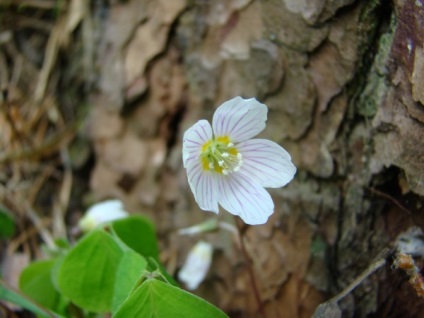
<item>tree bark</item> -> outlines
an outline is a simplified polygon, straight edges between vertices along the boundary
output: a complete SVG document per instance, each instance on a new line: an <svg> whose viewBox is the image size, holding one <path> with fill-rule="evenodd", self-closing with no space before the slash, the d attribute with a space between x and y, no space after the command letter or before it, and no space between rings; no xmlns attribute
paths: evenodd
<svg viewBox="0 0 424 318"><path fill-rule="evenodd" d="M424 93L424 2L420 0L370 1L297 0L159 1L112 1L107 10L95 8L91 11L93 34L100 34L93 44L97 49L98 89L91 95L92 107L88 130L95 149L96 163L90 178L91 189L97 198L118 197L124 201L129 210L147 213L155 220L162 241L163 259L171 273L177 271L190 247L198 238L186 238L174 234L177 229L193 225L214 216L200 211L188 186L181 159L181 141L184 131L199 119L211 119L215 108L233 96L254 97L269 106L267 127L262 135L279 143L289 151L298 170L294 180L285 188L271 191L275 204L275 212L266 225L242 228L248 259L224 230L201 237L212 242L216 250L212 268L206 281L197 293L228 312L233 317L256 317L260 316L248 268L254 272L263 309L267 317L311 317L317 306L338 293L369 267L384 248L392 248L398 234L414 225L423 226L422 202L424 173ZM424 307L404 272L391 268L392 256L388 256L386 265L364 280L349 294L338 302L344 317L419 317ZM219 216L221 220L235 223L223 210Z"/></svg>

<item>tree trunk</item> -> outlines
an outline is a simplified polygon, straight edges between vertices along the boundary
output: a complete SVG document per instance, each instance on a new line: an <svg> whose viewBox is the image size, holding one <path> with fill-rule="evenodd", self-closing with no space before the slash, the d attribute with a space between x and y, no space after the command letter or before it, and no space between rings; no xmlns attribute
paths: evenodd
<svg viewBox="0 0 424 318"><path fill-rule="evenodd" d="M92 106L88 132L94 145L96 162L90 178L91 188L97 199L113 196L122 199L130 210L146 213L154 219L162 241L162 256L171 274L177 271L190 247L201 238L213 243L215 251L213 264L207 279L196 293L222 308L233 317L259 317L260 313L249 271L253 270L264 312L267 317L311 317L319 304L336 295L368 268L384 248L392 248L398 234L414 225L423 226L422 202L424 173L424 32L424 0L371 1L295 0L193 0L153 1L112 1L107 9L98 5L92 8L90 24L84 26L95 40L89 43L96 50L97 90L91 96ZM289 151L298 170L294 180L285 188L270 191L277 207L267 225L241 228L248 258L225 230L189 238L175 234L177 229L193 225L214 216L199 209L188 186L181 158L181 142L184 131L199 119L211 120L214 109L224 101L238 95L255 98L269 106L267 127L262 135L279 143ZM392 267L393 252L386 257L387 264L368 277L338 302L344 317L419 317L424 308L406 274ZM228 213L221 211L220 220L235 223ZM340 316L336 308L332 317Z"/></svg>

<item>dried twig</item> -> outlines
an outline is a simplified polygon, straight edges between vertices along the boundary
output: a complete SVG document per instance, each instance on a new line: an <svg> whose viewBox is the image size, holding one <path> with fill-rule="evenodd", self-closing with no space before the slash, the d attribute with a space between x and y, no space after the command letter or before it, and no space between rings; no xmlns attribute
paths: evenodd
<svg viewBox="0 0 424 318"><path fill-rule="evenodd" d="M38 230L36 227L32 227L28 229L19 233L18 236L9 242L6 253L7 255L11 255L17 251L20 246L24 244L24 243L38 234ZM44 226L48 226L51 224L51 220L46 219L42 219L41 221L43 225Z"/></svg>
<svg viewBox="0 0 424 318"><path fill-rule="evenodd" d="M7 191L1 184L2 192L6 193L9 200L14 205L16 209L22 209L26 215L32 222L39 232L41 237L49 249L56 250L56 245L52 235L51 234L36 212L25 198L19 194L14 194L9 191Z"/></svg>
<svg viewBox="0 0 424 318"><path fill-rule="evenodd" d="M58 149L68 142L73 138L75 131L74 125L71 125L63 130L63 131L58 133L42 144L33 148L19 150L21 151L0 154L0 164L8 163L14 161L18 161L26 159L29 160L36 160L44 156L47 156L58 151Z"/></svg>
<svg viewBox="0 0 424 318"><path fill-rule="evenodd" d="M390 251L389 249L385 249L377 257L368 267L365 271L360 274L357 278L342 291L337 295L330 299L328 302L337 302L348 295L349 294L360 284L373 273L377 270L382 267L386 264L386 259Z"/></svg>
<svg viewBox="0 0 424 318"><path fill-rule="evenodd" d="M391 251L390 249L384 249L368 267L365 271L360 274L357 278L342 291L338 294L326 302L319 305L314 313L313 318L341 318L342 312L337 303L349 294L360 284L367 278L376 271L382 267L386 264L386 260Z"/></svg>
<svg viewBox="0 0 424 318"><path fill-rule="evenodd" d="M49 10L56 9L61 9L60 5L60 1L54 0L10 0L7 2L5 2L9 5L13 5L23 7L29 7L39 9L44 9Z"/></svg>
<svg viewBox="0 0 424 318"><path fill-rule="evenodd" d="M68 152L66 148L63 148L61 152L62 161L65 168L63 180L58 197L54 204L53 209L53 232L56 237L66 237L66 227L64 217L68 206L71 193L72 187L73 178L71 165Z"/></svg>
<svg viewBox="0 0 424 318"><path fill-rule="evenodd" d="M26 214L28 217L33 223L39 232L43 240L49 249L54 250L56 250L56 245L53 237L48 229L46 228L38 215L38 213L32 208L28 202L21 197L20 201L24 209Z"/></svg>
<svg viewBox="0 0 424 318"><path fill-rule="evenodd" d="M399 202L391 196L383 192L371 187L366 187L366 189L373 193L374 193L386 199L391 202L403 211L407 213L407 214L411 214L411 211L410 211Z"/></svg>
<svg viewBox="0 0 424 318"><path fill-rule="evenodd" d="M63 35L63 22L61 23L59 22L53 29L50 35L47 45L43 64L39 77L35 91L34 95L34 99L36 103L40 103L44 97L47 86L48 80L56 60L59 48L59 44Z"/></svg>

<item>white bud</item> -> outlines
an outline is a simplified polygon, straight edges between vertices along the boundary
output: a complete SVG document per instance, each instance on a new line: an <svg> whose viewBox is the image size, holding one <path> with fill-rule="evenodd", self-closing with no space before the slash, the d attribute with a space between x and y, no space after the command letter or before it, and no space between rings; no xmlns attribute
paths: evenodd
<svg viewBox="0 0 424 318"><path fill-rule="evenodd" d="M222 157L227 157L230 155L226 152L225 151L222 155Z"/></svg>
<svg viewBox="0 0 424 318"><path fill-rule="evenodd" d="M84 233L93 229L99 225L119 219L127 217L129 214L124 210L123 203L119 200L110 200L102 202L93 205L88 209L83 218L79 219L79 226Z"/></svg>
<svg viewBox="0 0 424 318"><path fill-rule="evenodd" d="M200 284L205 278L210 266L212 260L212 256L213 250L212 245L208 243L203 241L199 241L191 250L183 266L179 272L178 275L179 280L183 282L189 290L193 290L197 289Z"/></svg>

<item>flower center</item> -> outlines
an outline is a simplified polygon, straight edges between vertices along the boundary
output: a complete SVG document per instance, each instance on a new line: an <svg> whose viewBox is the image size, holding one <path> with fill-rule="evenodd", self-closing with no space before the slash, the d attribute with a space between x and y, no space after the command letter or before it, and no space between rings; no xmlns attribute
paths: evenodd
<svg viewBox="0 0 424 318"><path fill-rule="evenodd" d="M207 171L212 170L222 174L227 175L233 172L237 172L240 168L243 162L242 158L242 154L238 152L234 145L227 136L215 138L209 141L202 146L202 151L200 156L203 165L203 169Z"/></svg>

